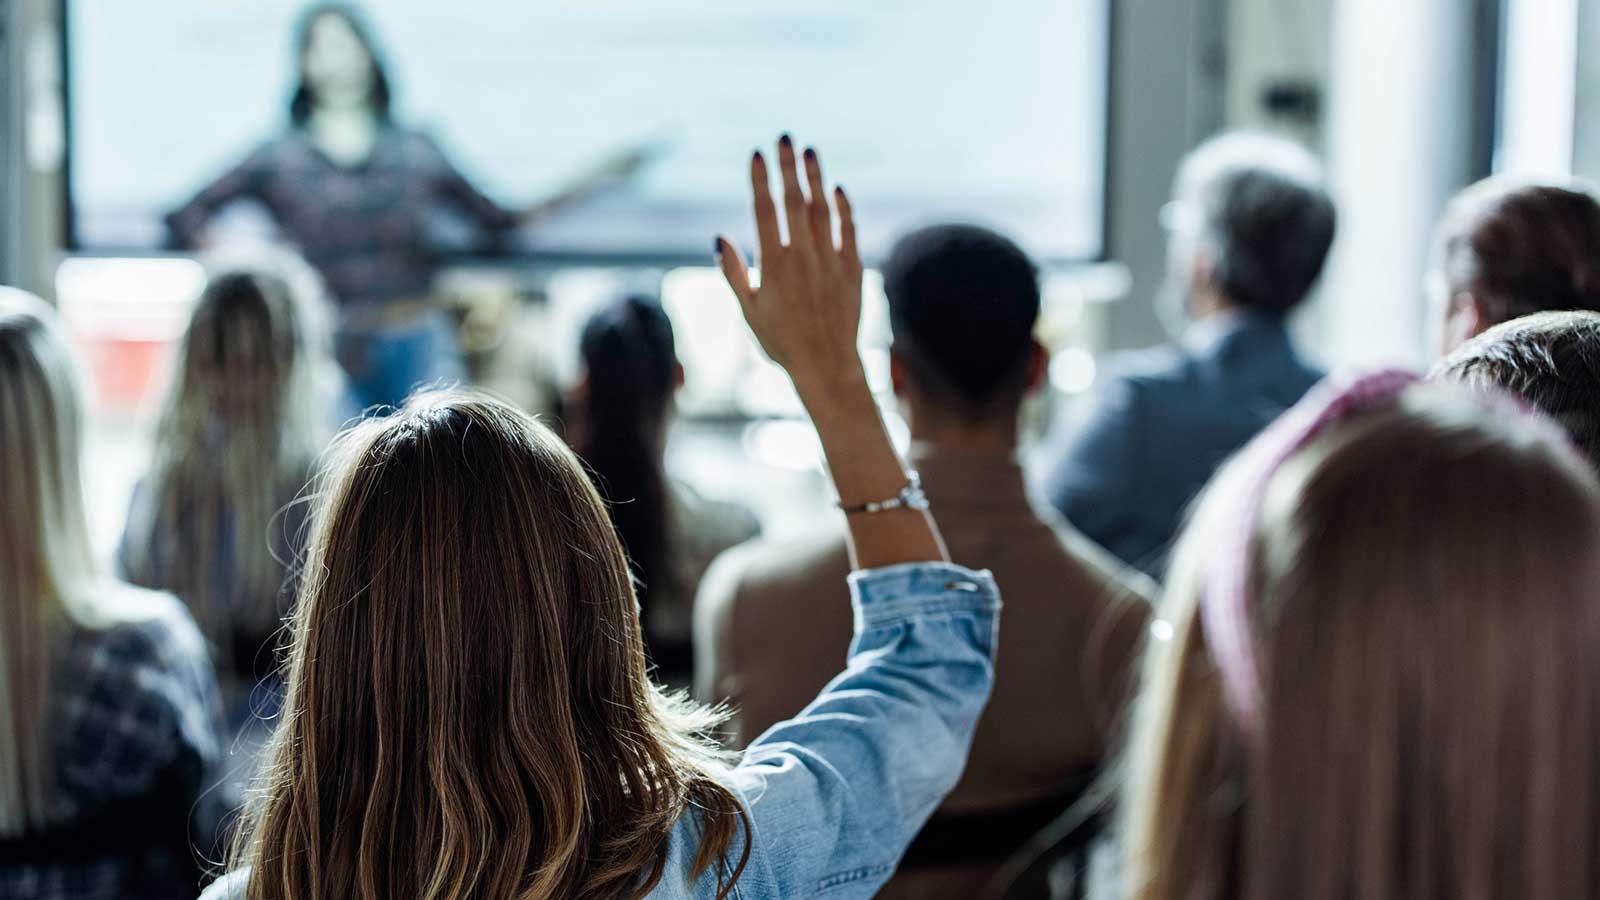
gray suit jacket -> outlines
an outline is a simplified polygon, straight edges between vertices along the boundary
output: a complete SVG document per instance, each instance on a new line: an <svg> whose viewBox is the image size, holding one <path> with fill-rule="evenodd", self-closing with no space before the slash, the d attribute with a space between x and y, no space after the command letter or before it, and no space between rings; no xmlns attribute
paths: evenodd
<svg viewBox="0 0 1600 900"><path fill-rule="evenodd" d="M1056 440L1042 484L1047 498L1074 526L1127 563L1159 577L1187 507L1223 461L1307 392L1324 374L1299 358L1280 319L1241 314L1198 324L1182 343L1113 356L1084 416Z"/></svg>

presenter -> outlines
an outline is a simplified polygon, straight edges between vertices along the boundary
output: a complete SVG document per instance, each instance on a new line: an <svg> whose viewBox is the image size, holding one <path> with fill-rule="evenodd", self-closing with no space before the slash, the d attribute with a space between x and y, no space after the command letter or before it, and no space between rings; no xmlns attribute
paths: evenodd
<svg viewBox="0 0 1600 900"><path fill-rule="evenodd" d="M439 257L427 240L431 216L442 208L452 209L472 226L478 250L498 249L508 232L631 176L649 158L648 150L633 150L606 162L552 198L520 211L504 208L472 185L425 132L400 125L391 116L391 88L377 43L357 10L344 4L318 4L301 16L295 40L298 81L290 102L289 129L265 143L167 217L172 242L180 249L204 245L207 226L219 210L236 200L250 197L263 205L284 237L319 271L340 309L336 346L358 407L398 403L417 384L462 380L465 368L452 321L430 298Z"/></svg>

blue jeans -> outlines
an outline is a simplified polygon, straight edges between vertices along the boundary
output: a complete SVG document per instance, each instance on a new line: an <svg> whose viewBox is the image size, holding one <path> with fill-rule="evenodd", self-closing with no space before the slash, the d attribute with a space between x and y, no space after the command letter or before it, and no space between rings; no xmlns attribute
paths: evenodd
<svg viewBox="0 0 1600 900"><path fill-rule="evenodd" d="M397 326L340 326L335 339L336 354L347 375L352 413L364 415L374 413L374 407L397 406L418 386L439 387L459 384L465 380L465 365L454 324L443 311L431 310L411 321Z"/></svg>

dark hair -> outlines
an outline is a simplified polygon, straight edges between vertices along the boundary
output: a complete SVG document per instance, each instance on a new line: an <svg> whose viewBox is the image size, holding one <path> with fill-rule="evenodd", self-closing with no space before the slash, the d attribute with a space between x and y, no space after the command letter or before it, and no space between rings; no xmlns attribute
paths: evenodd
<svg viewBox="0 0 1600 900"><path fill-rule="evenodd" d="M1600 469L1600 313L1585 311L1542 312L1501 323L1466 343L1437 364L1429 377L1450 379L1478 387L1495 386L1510 391L1559 422L1589 459Z"/></svg>
<svg viewBox="0 0 1600 900"><path fill-rule="evenodd" d="M978 419L997 398L1014 399L1021 393L1041 300L1036 269L1026 254L1005 236L970 224L927 226L898 240L882 270L897 355L909 366L922 388L960 408L967 415Z"/></svg>
<svg viewBox="0 0 1600 900"><path fill-rule="evenodd" d="M1451 295L1470 291L1492 325L1538 311L1582 309L1600 310L1600 203L1587 191L1540 184L1519 184L1501 179L1488 179L1467 189L1453 201L1438 231L1435 263Z"/></svg>
<svg viewBox="0 0 1600 900"><path fill-rule="evenodd" d="M338 17L347 23L365 49L371 61L373 83L371 101L374 114L381 121L388 122L391 114L391 90L384 62L371 28L364 17L355 6L345 3L327 2L313 5L302 14L297 23L295 33L295 59L296 85L290 101L290 120L296 128L304 127L309 120L315 101L305 75L305 60L310 44L312 31L316 22L326 16Z"/></svg>
<svg viewBox="0 0 1600 900"><path fill-rule="evenodd" d="M670 517L667 480L662 455L662 431L676 384L677 359L671 322L658 302L648 297L630 296L601 309L589 319L581 333L580 354L587 373L587 396L575 449L592 471L599 490L610 506L611 516L641 587L638 592L644 604L653 588L671 590Z"/></svg>
<svg viewBox="0 0 1600 900"><path fill-rule="evenodd" d="M1305 298L1322 271L1336 230L1336 209L1323 184L1320 167L1315 158L1298 145L1284 139L1252 134L1230 134L1208 141L1186 159L1179 177L1180 196L1196 204L1204 238L1212 250L1212 280L1229 301L1244 309L1275 315L1284 315Z"/></svg>

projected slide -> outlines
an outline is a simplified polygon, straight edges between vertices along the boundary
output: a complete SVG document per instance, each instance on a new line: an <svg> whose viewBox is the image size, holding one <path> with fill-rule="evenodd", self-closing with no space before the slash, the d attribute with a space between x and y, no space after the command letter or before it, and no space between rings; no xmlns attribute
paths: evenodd
<svg viewBox="0 0 1600 900"><path fill-rule="evenodd" d="M521 208L558 193L603 160L643 146L650 160L632 175L517 231L512 250L705 258L715 231L751 240L744 176L747 154L785 130L822 149L831 177L849 187L860 209L865 251L880 254L897 231L928 221L955 218L999 225L1043 258L1084 259L1101 252L1108 36L1106 0L815 0L780 3L738 0L375 0L362 6L387 65L396 123L426 133L477 189L507 208ZM292 33L305 4L270 0L69 0L73 215L76 242L88 250L139 250L168 242L164 217L264 143L291 130L287 103L297 75ZM216 227L270 227L244 211ZM442 241L451 238L449 210L440 210Z"/></svg>

